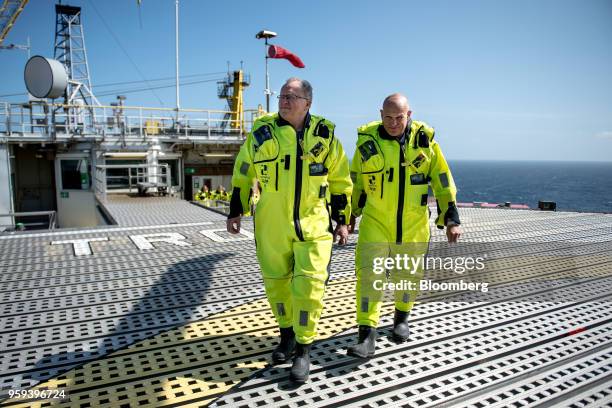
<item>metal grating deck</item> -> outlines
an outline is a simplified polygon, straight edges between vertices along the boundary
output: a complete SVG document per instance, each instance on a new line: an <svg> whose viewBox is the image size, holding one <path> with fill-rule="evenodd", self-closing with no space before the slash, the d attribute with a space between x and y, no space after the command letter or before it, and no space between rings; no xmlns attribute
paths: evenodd
<svg viewBox="0 0 612 408"><path fill-rule="evenodd" d="M540 406L610 406L612 402L612 270L612 215L485 209L462 209L463 241L473 243L471 247L435 247L441 255L475 251L487 251L487 269L469 278L490 283L487 295L471 292L443 293L425 290L411 316L411 340L401 346L388 341L393 304L386 304L375 358L363 362L346 356L346 347L355 342L354 303L354 234L348 247L334 249L319 342L313 347L311 379L299 389L287 383L289 364L269 367L269 354L276 344L276 327L264 296L252 238L228 236L222 216L191 206L204 214L198 223L189 218L180 224L143 226L151 219L130 219L142 226L114 227L0 236L0 388L4 406L126 407L131 406L195 407L200 406L471 406L475 407ZM63 399L7 399L10 390L59 389L69 394ZM431 270L426 277L440 283L458 279L453 271ZM432 242L443 242L442 232L436 230ZM242 228L252 232L252 223L246 218ZM65 243L77 239L96 240L89 243Z"/></svg>
<svg viewBox="0 0 612 408"><path fill-rule="evenodd" d="M217 221L226 218L221 215L205 209L200 206L191 204L187 201L178 198L170 197L160 197L152 196L142 197L135 194L108 194L106 202L103 205L108 213L119 226L127 226L157 225L174 224L178 224L207 221Z"/></svg>

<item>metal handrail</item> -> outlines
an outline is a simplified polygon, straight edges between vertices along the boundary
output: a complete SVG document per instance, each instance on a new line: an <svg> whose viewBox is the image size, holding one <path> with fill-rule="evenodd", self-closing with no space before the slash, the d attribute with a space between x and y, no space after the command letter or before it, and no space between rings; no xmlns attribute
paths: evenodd
<svg viewBox="0 0 612 408"><path fill-rule="evenodd" d="M96 173L95 194L99 201L106 202L107 192L107 180L110 178L128 178L128 191L132 193L133 185L132 183L135 178L136 184L145 182L150 177L155 177L162 181L158 184L165 187L169 191L171 187L171 173L170 166L165 163L163 164L154 165L144 164L122 165L96 165ZM106 176L106 169L128 169L128 176ZM162 170L161 174L149 175L149 169L157 168ZM132 168L137 170L136 174L132 174ZM143 172L138 172L139 168L143 170Z"/></svg>
<svg viewBox="0 0 612 408"><path fill-rule="evenodd" d="M24 135L45 137L53 140L62 135L102 138L125 137L141 139L161 136L192 139L212 138L217 139L230 136L245 138L255 119L263 113L261 110L245 110L241 119L231 119L225 116L236 113L228 110L155 108L136 106L90 106L37 102L22 104L0 102L0 136ZM244 117L244 129L240 128Z"/></svg>
<svg viewBox="0 0 612 408"><path fill-rule="evenodd" d="M10 226L16 225L14 217L27 217L42 216L46 215L49 216L48 229L51 230L55 229L56 225L56 211L34 211L30 212L15 212L0 214L0 217L12 217L12 223ZM24 223L24 226L41 225L38 223Z"/></svg>

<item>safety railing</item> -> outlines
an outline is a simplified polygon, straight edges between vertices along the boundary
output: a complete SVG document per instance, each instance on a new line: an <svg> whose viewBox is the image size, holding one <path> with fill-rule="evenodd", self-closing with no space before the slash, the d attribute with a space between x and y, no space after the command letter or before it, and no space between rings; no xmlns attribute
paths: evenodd
<svg viewBox="0 0 612 408"><path fill-rule="evenodd" d="M12 230L19 231L34 227L36 229L46 226L50 231L56 228L56 211L35 211L33 212L16 212L0 214L0 218L11 217L12 223L8 225L0 225L0 230L4 231L8 231ZM47 216L47 221L45 222L36 220L31 222L16 222L16 218L34 218L43 219Z"/></svg>
<svg viewBox="0 0 612 408"><path fill-rule="evenodd" d="M228 215L230 210L230 202L222 200L212 199L206 199L202 200L198 200L194 201L195 204L224 215Z"/></svg>
<svg viewBox="0 0 612 408"><path fill-rule="evenodd" d="M228 201L220 200L211 200L212 202L210 206L208 207L210 208L225 215L229 214L230 204Z"/></svg>
<svg viewBox="0 0 612 408"><path fill-rule="evenodd" d="M100 165L96 166L95 175L95 183L94 192L99 201L105 202L109 191L109 180L127 180L127 185L121 187L127 187L127 192L130 193L137 191L141 194L145 193L150 189L154 189L159 193L167 194L171 193L171 170L168 164L152 165L143 164L141 165ZM106 174L108 169L118 169L127 170L127 175L110 176ZM126 192L122 188L121 192Z"/></svg>
<svg viewBox="0 0 612 408"><path fill-rule="evenodd" d="M240 140L245 138L255 119L264 113L260 110L245 110L239 119L230 119L237 116L235 112L218 110L157 108L122 106L93 106L54 104L42 102L35 102L20 104L0 102L0 136L26 136L30 138L37 137L51 141L64 138L97 138L108 139L142 140L148 137L185 139L197 141L232 139Z"/></svg>

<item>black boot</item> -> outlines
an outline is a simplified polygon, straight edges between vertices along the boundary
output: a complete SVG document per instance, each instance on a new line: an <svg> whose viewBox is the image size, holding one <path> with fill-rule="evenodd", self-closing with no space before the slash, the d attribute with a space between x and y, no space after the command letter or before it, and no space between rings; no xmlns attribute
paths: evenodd
<svg viewBox="0 0 612 408"><path fill-rule="evenodd" d="M290 360L291 357L294 352L296 343L295 339L295 335L292 327L287 328L280 328L280 342L273 352L272 357L273 363L276 364L284 363Z"/></svg>
<svg viewBox="0 0 612 408"><path fill-rule="evenodd" d="M392 332L392 339L397 343L402 343L407 341L409 336L409 327L408 322L409 312L405 312L395 309L394 320L394 324Z"/></svg>
<svg viewBox="0 0 612 408"><path fill-rule="evenodd" d="M347 351L347 355L360 358L369 358L375 355L375 344L377 336L377 332L375 327L371 327L366 325L359 325L359 335L358 344L354 346L348 347Z"/></svg>
<svg viewBox="0 0 612 408"><path fill-rule="evenodd" d="M297 343L295 352L296 351L291 370L290 375L290 380L296 383L302 384L306 382L309 376L310 366L310 352L311 344L303 344Z"/></svg>

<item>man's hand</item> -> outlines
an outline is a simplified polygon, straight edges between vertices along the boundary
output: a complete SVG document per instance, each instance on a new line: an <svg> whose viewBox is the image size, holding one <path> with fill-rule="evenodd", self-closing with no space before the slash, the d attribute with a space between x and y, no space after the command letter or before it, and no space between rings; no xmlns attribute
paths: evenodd
<svg viewBox="0 0 612 408"><path fill-rule="evenodd" d="M337 241L336 240L336 236L338 236L338 244L342 246L346 244L348 240L348 229L347 225L342 225L338 224L335 229L334 233L333 234L333 242Z"/></svg>
<svg viewBox="0 0 612 408"><path fill-rule="evenodd" d="M462 231L461 230L460 226L455 224L456 225L451 225L447 227L446 232L447 238L449 243L457 243Z"/></svg>
<svg viewBox="0 0 612 408"><path fill-rule="evenodd" d="M350 216L350 221L348 225L348 232L352 234L355 233L356 219L357 218L353 215Z"/></svg>
<svg viewBox="0 0 612 408"><path fill-rule="evenodd" d="M240 233L241 216L239 216L232 218L228 218L226 222L227 230L228 232L232 234L236 234Z"/></svg>

